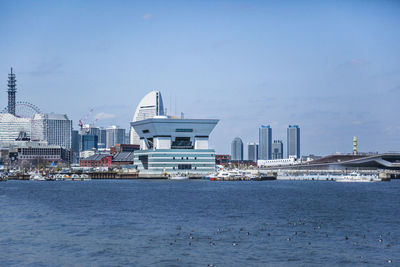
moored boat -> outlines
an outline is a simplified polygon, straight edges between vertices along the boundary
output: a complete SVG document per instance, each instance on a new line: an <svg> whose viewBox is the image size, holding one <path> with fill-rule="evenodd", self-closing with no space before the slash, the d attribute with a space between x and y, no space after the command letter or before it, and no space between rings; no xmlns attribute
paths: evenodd
<svg viewBox="0 0 400 267"><path fill-rule="evenodd" d="M358 172L352 172L352 173L345 175L341 175L336 177L336 182L376 182L381 180L375 175L363 175Z"/></svg>
<svg viewBox="0 0 400 267"><path fill-rule="evenodd" d="M35 173L30 175L30 180L37 181L46 181L45 177L38 173Z"/></svg>
<svg viewBox="0 0 400 267"><path fill-rule="evenodd" d="M170 180L185 180L189 179L189 176L187 175L182 174L178 173L176 174L171 175L167 178Z"/></svg>

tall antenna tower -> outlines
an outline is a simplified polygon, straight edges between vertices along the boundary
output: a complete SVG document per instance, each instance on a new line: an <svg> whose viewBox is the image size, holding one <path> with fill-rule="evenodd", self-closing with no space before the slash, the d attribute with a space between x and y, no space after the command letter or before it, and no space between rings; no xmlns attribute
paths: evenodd
<svg viewBox="0 0 400 267"><path fill-rule="evenodd" d="M11 68L11 73L8 74L8 113L9 113L15 116L16 112L16 96L16 76L13 72L12 66Z"/></svg>
<svg viewBox="0 0 400 267"><path fill-rule="evenodd" d="M357 137L354 136L353 139L353 155L357 155L357 145L358 147L357 141Z"/></svg>

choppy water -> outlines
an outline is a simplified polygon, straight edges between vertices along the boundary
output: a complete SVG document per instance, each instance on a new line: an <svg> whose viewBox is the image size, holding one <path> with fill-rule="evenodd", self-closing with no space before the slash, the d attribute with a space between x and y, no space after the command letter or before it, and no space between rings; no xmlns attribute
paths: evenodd
<svg viewBox="0 0 400 267"><path fill-rule="evenodd" d="M385 183L350 183L290 181L238 182L181 181L102 181L84 182L44 182L10 181L0 184L0 266L12 265L51 266L59 265L78 266L152 265L163 266L212 266L319 265L400 265L400 181Z"/></svg>

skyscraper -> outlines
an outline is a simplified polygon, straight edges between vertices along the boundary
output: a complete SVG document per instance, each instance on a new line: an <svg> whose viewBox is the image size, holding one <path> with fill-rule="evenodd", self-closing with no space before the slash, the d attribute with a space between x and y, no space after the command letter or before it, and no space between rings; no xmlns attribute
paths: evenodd
<svg viewBox="0 0 400 267"><path fill-rule="evenodd" d="M283 159L283 144L281 140L274 140L272 144L272 159Z"/></svg>
<svg viewBox="0 0 400 267"><path fill-rule="evenodd" d="M72 144L72 121L64 114L58 114L51 113L47 114L35 114L33 118L32 123L31 139L34 140L47 141L49 145L57 145L61 146L65 148L71 148Z"/></svg>
<svg viewBox="0 0 400 267"><path fill-rule="evenodd" d="M243 160L243 143L241 139L242 138L237 137L232 141L231 146L231 156L232 154L231 160L235 160L239 161Z"/></svg>
<svg viewBox="0 0 400 267"><path fill-rule="evenodd" d="M149 93L141 100L136 109L132 122L134 122L147 119L152 118L156 116L164 115L164 109L163 102L160 91L153 91ZM136 132L133 127L131 127L130 134L130 144L140 144L140 140L139 136Z"/></svg>
<svg viewBox="0 0 400 267"><path fill-rule="evenodd" d="M93 134L82 134L81 136L81 140L80 149L81 151L96 150L98 149L98 136Z"/></svg>
<svg viewBox="0 0 400 267"><path fill-rule="evenodd" d="M289 125L288 129L287 130L287 152L288 158L291 156L296 156L294 157L300 158L300 129L298 125Z"/></svg>
<svg viewBox="0 0 400 267"><path fill-rule="evenodd" d="M272 159L272 129L269 124L266 126L262 125L259 129L259 159L263 160L267 160Z"/></svg>
<svg viewBox="0 0 400 267"><path fill-rule="evenodd" d="M254 143L249 143L248 146L248 160L250 160L254 162L256 162L258 159L258 144Z"/></svg>
<svg viewBox="0 0 400 267"><path fill-rule="evenodd" d="M125 129L122 129L116 126L111 126L106 129L106 148L109 148L114 146L117 144L124 144L125 138Z"/></svg>
<svg viewBox="0 0 400 267"><path fill-rule="evenodd" d="M77 130L72 130L72 142L71 140L72 145L71 146L73 153L78 153L79 155L79 146L80 138L79 131Z"/></svg>
<svg viewBox="0 0 400 267"><path fill-rule="evenodd" d="M106 148L106 129L100 128L99 132L98 141L98 148Z"/></svg>

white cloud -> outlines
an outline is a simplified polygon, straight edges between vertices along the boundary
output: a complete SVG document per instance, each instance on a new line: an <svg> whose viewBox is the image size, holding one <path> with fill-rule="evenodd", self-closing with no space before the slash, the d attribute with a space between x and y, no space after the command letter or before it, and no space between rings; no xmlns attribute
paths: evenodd
<svg viewBox="0 0 400 267"><path fill-rule="evenodd" d="M151 18L152 16L152 14L151 13L147 13L143 15L142 18L142 19L146 20Z"/></svg>
<svg viewBox="0 0 400 267"><path fill-rule="evenodd" d="M111 119L117 117L113 114L102 112L99 113L95 115L95 119L98 120Z"/></svg>

